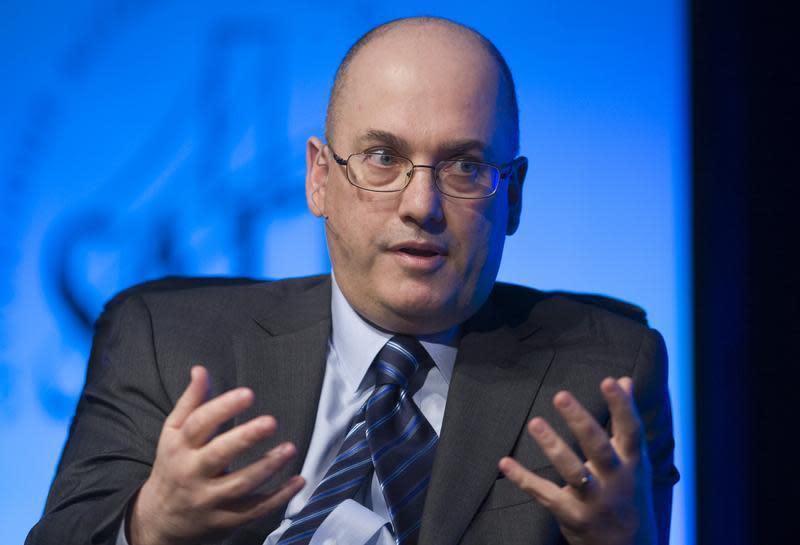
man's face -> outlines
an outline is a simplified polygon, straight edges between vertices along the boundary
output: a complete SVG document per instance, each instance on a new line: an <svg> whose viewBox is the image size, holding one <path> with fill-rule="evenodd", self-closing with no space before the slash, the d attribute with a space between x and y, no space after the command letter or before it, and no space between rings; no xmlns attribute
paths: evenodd
<svg viewBox="0 0 800 545"><path fill-rule="evenodd" d="M500 88L498 68L486 52L472 39L446 29L399 28L365 46L352 62L338 104L338 115L329 148L315 138L309 139L307 190L309 205L314 214L325 217L328 248L337 282L350 304L366 319L387 330L415 334L436 333L463 322L483 304L495 280L501 259L505 235L514 231L518 222L521 175L502 180L495 195L485 199L461 199L442 195L435 186L431 169L416 169L409 185L400 193L376 193L357 188L348 182L345 168L334 161L331 148L341 157L368 151L406 156L416 164L433 165L442 160L464 158L497 164L510 162L513 149L508 122L498 111Z"/></svg>

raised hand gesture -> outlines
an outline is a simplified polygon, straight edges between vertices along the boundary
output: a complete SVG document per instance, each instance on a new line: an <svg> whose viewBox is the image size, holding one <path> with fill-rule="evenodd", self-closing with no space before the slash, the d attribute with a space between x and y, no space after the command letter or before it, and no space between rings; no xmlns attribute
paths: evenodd
<svg viewBox="0 0 800 545"><path fill-rule="evenodd" d="M151 474L140 490L131 509L127 534L131 545L196 543L224 536L239 526L263 516L287 503L305 484L300 476L294 476L266 494L258 489L295 455L295 447L287 442L267 452L263 458L244 468L230 473L226 470L235 458L275 432L276 422L272 416L260 416L221 434L214 435L219 426L251 406L255 395L249 388L236 388L206 402L209 385L207 370L198 366L192 369L190 383L166 419L159 439L156 456Z"/></svg>
<svg viewBox="0 0 800 545"><path fill-rule="evenodd" d="M567 484L562 487L529 471L511 457L505 457L499 461L499 468L513 482L549 510L557 520L564 536L571 545L644 545L658 543L651 489L651 469L643 436L643 429L632 395L632 380L625 377L618 380L606 378L599 387L610 409L612 432L611 437L569 392L562 391L554 396L553 403L576 438L586 460L577 455L543 418L533 418L528 425L529 432Z"/></svg>

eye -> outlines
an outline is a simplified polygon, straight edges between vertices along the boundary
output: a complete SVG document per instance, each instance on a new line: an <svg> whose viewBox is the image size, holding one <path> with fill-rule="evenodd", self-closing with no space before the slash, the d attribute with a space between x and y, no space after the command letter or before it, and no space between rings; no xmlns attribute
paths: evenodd
<svg viewBox="0 0 800 545"><path fill-rule="evenodd" d="M366 157L366 162L371 166L386 168L396 167L402 160L402 159L390 153L386 150L372 150L365 153Z"/></svg>
<svg viewBox="0 0 800 545"><path fill-rule="evenodd" d="M451 162L449 168L447 169L449 173L462 176L473 176L479 172L482 164L467 160L456 160Z"/></svg>

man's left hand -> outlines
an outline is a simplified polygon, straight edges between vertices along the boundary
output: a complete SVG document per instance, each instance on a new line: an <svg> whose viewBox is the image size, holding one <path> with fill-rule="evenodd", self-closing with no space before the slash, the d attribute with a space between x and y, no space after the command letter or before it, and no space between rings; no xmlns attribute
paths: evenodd
<svg viewBox="0 0 800 545"><path fill-rule="evenodd" d="M554 396L553 403L575 437L586 458L585 463L551 427L544 419L537 417L528 422L528 430L567 484L562 487L529 471L511 457L505 457L499 461L499 468L510 480L549 510L559 523L562 533L571 545L655 545L657 541L651 486L651 470L641 422L633 399L631 378L625 377L618 380L607 378L601 384L600 389L609 406L612 430L611 438L585 408L568 392L562 391Z"/></svg>

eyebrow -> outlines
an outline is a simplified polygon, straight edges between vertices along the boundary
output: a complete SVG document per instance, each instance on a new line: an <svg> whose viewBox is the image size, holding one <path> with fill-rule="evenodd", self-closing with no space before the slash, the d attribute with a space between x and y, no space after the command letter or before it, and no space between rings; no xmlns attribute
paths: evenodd
<svg viewBox="0 0 800 545"><path fill-rule="evenodd" d="M410 146L406 140L392 133L386 131L375 129L369 129L361 136L357 140L359 144L365 146L369 144L383 144L401 151L407 152L410 148Z"/></svg>
<svg viewBox="0 0 800 545"><path fill-rule="evenodd" d="M376 143L386 145L404 153L409 153L411 150L411 145L405 139L387 131L376 129L369 129L362 136L358 137L357 141L360 145L365 146ZM437 152L443 155L455 155L472 151L482 152L486 156L490 155L491 148L485 143L479 140L471 139L455 139L442 142L438 147Z"/></svg>

